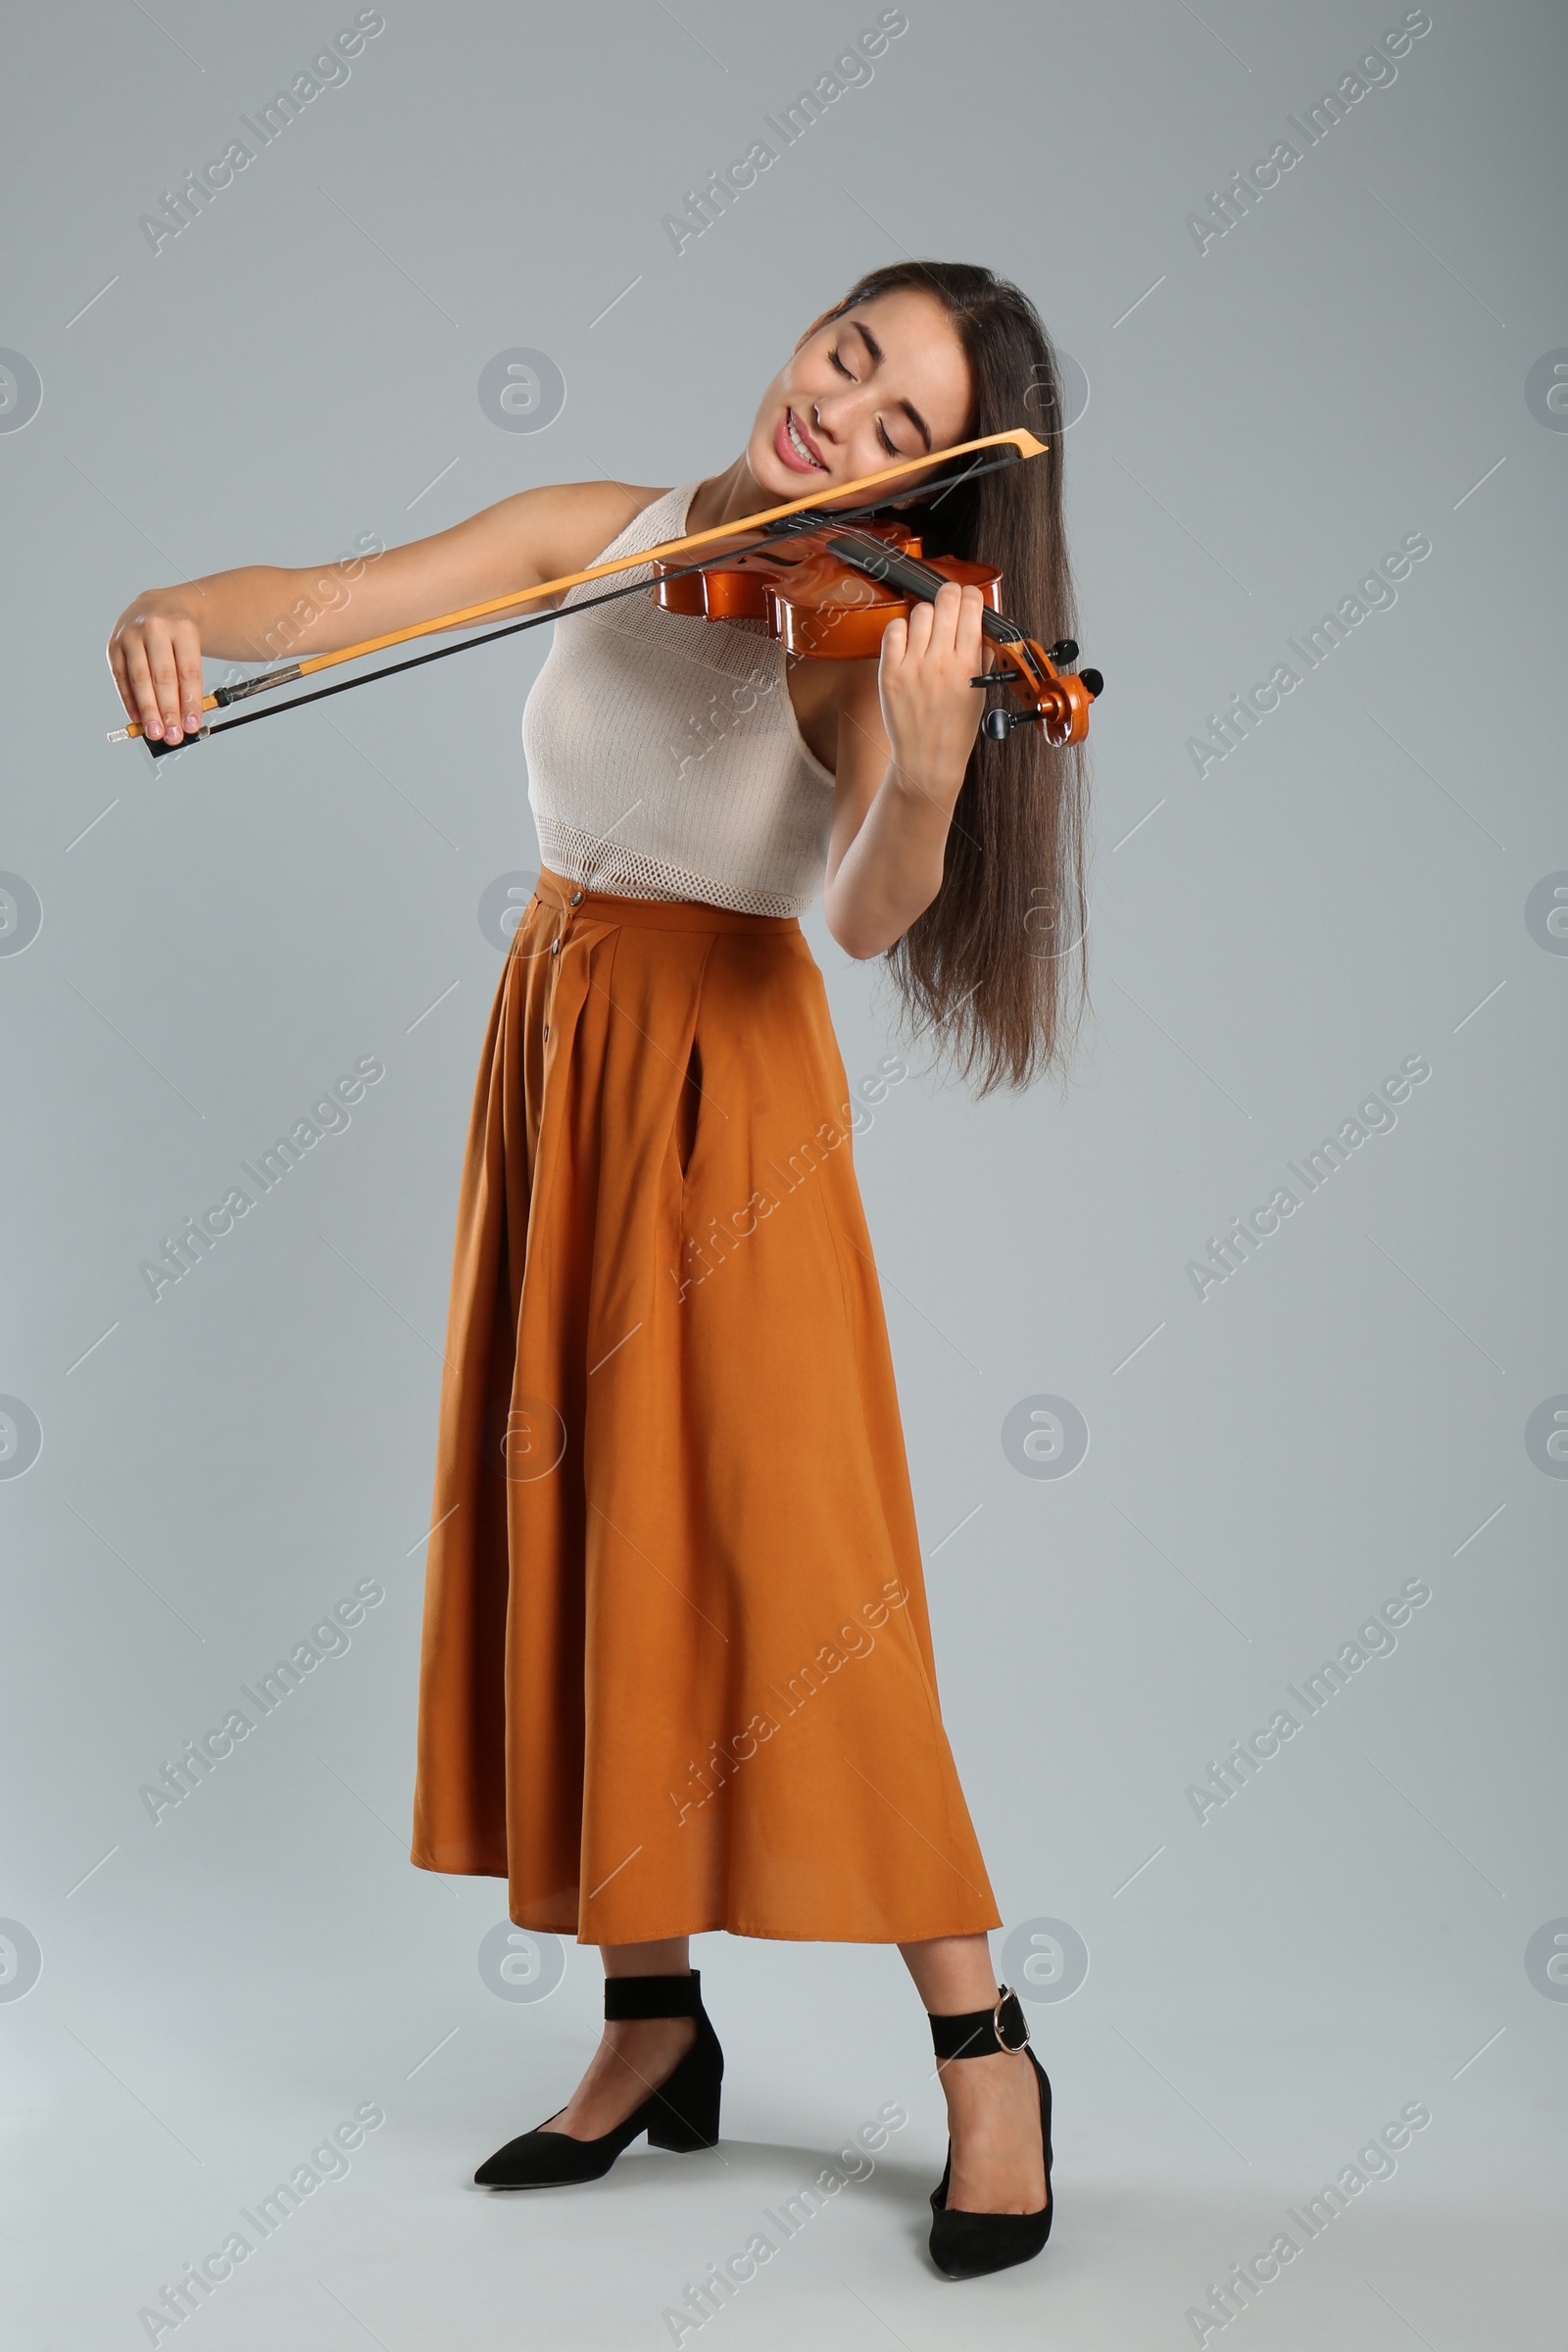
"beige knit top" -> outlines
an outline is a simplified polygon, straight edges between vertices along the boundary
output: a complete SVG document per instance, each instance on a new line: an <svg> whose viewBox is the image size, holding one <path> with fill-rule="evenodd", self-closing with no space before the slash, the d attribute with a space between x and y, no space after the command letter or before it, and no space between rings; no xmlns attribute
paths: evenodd
<svg viewBox="0 0 1568 2352"><path fill-rule="evenodd" d="M560 624L524 710L521 734L542 863L563 876L613 895L697 900L748 912L782 915L804 913L823 885L835 779L803 742L787 689L785 654L760 621L712 622L660 612L645 594L627 598ZM647 549L682 534L697 480L671 490L640 512L595 562ZM567 592L565 607L653 576L647 566Z"/></svg>

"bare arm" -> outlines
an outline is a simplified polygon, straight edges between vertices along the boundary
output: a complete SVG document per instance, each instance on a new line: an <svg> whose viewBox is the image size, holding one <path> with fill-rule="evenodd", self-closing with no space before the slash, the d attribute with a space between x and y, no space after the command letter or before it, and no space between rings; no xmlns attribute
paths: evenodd
<svg viewBox="0 0 1568 2352"><path fill-rule="evenodd" d="M584 567L659 491L601 480L518 493L439 533L372 558L313 567L243 566L136 596L115 623L108 648L109 663L125 710L153 738L176 743L199 723L203 656L245 663L329 652Z"/></svg>
<svg viewBox="0 0 1568 2352"><path fill-rule="evenodd" d="M933 602L917 604L908 619L890 622L875 671L869 662L848 665L839 712L835 797L823 902L828 930L848 955L862 959L880 955L897 942L936 896L943 880L947 836L984 707L984 693L968 684L986 665L980 620L983 603L978 589L948 584Z"/></svg>

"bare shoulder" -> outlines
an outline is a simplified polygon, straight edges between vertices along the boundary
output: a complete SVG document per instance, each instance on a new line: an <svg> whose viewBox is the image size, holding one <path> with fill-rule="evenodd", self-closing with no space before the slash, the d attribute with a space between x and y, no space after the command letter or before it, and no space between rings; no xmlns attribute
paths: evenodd
<svg viewBox="0 0 1568 2352"><path fill-rule="evenodd" d="M665 494L665 489L612 480L595 480L552 486L522 493L505 505L516 509L516 522L525 530L542 578L588 567L605 548L623 533L639 513Z"/></svg>
<svg viewBox="0 0 1568 2352"><path fill-rule="evenodd" d="M638 514L667 493L667 486L643 486L615 480L598 480L561 486L546 495L558 502L563 537L569 537L579 549L586 550L581 559L585 563L627 528Z"/></svg>
<svg viewBox="0 0 1568 2352"><path fill-rule="evenodd" d="M390 552L376 567L379 598L386 611L414 617L434 610L452 610L501 598L511 590L525 594L543 582L587 568L641 510L662 494L658 488L602 479L542 487L512 494L440 533Z"/></svg>

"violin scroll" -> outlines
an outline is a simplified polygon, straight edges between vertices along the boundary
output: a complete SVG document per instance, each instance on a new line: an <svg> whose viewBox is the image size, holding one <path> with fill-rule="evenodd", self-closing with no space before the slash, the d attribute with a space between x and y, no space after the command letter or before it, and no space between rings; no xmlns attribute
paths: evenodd
<svg viewBox="0 0 1568 2352"><path fill-rule="evenodd" d="M998 703L987 710L981 723L983 733L993 742L1004 743L1016 727L1040 722L1054 749L1086 740L1091 705L1103 690L1102 674L1093 667L1075 672L1057 669L1056 662L1075 659L1079 648L1067 638L1049 649L1021 636L998 645L999 665L970 682L977 687L1007 689L1025 705L1020 709Z"/></svg>

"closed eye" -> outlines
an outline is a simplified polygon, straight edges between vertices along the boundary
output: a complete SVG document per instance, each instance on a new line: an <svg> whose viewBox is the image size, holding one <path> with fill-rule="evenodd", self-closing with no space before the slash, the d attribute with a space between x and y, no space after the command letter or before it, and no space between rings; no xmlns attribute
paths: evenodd
<svg viewBox="0 0 1568 2352"><path fill-rule="evenodd" d="M890 457L896 459L903 454L892 441L882 420L877 418L876 429L881 446ZM839 350L835 348L829 353L833 364L843 377L853 382L859 380L842 360Z"/></svg>

